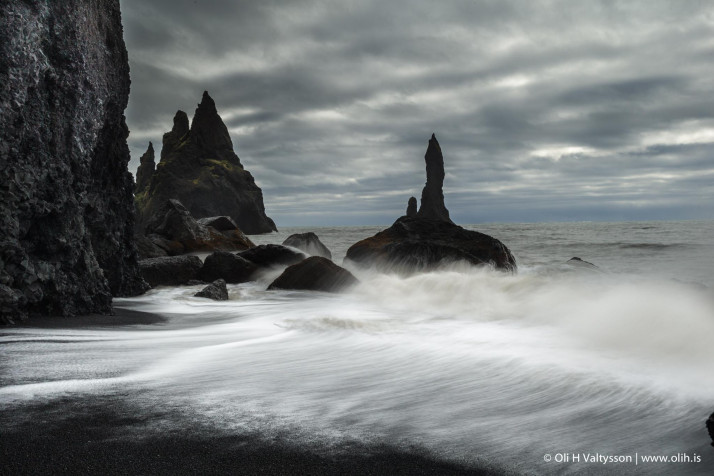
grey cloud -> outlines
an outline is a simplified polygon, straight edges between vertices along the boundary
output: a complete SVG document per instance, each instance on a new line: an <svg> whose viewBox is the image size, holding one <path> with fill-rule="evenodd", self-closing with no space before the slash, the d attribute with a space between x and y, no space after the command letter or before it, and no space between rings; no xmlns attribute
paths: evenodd
<svg viewBox="0 0 714 476"><path fill-rule="evenodd" d="M530 2L474 1L430 2L214 1L122 0L132 72L132 94L127 114L134 167L150 139L158 145L177 108L192 114L203 90L211 92L232 133L236 151L263 189L269 215L293 225L296 217L339 223L387 223L403 212L408 195L419 195L424 179L423 156L430 133L436 132L445 154L447 171L447 206L463 221L578 219L642 218L691 216L683 204L689 200L712 201L714 190L691 176L711 174L714 133L714 96L709 79L714 72L710 23L714 8L703 3L663 2ZM713 217L711 209L692 207L700 217Z"/></svg>

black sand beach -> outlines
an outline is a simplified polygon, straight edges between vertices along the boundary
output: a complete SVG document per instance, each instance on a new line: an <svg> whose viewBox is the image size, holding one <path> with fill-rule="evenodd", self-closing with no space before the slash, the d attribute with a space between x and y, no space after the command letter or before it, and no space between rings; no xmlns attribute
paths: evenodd
<svg viewBox="0 0 714 476"><path fill-rule="evenodd" d="M51 474L55 475L110 474L228 474L307 475L332 474L359 475L471 475L505 474L495 469L475 468L436 459L417 447L400 448L383 445L371 446L356 442L345 442L328 447L291 441L290 435L268 436L251 433L225 434L172 409L158 406L149 413L132 405L133 394L120 394L59 397L49 402L26 403L0 413L1 436L0 441L0 475ZM21 325L30 328L85 328L110 326L120 328L141 324L153 324L165 321L161 316L118 308L114 316L89 316L66 318L35 318Z"/></svg>

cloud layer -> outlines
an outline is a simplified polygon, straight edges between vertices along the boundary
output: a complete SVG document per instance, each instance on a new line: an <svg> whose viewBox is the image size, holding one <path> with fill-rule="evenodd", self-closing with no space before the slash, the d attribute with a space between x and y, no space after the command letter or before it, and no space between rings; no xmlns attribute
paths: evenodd
<svg viewBox="0 0 714 476"><path fill-rule="evenodd" d="M204 89L212 95L232 135L236 152L263 190L267 212L280 225L387 224L404 212L409 195L419 196L425 179L423 157L430 134L435 131L444 152L447 172L445 186L446 204L456 222L714 218L714 8L703 2L448 1L344 1L121 0L132 74L132 91L127 115L134 169L151 139L159 149L162 134L170 129L177 108L192 113Z"/></svg>

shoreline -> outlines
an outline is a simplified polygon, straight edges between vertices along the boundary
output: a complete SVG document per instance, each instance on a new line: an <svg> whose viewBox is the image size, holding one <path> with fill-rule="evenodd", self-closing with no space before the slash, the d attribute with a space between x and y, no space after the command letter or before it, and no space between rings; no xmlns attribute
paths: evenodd
<svg viewBox="0 0 714 476"><path fill-rule="evenodd" d="M145 325L150 325L168 322L168 318L150 312L131 310L123 308L113 307L114 315L92 314L66 317L58 316L54 316L32 315L24 321L19 321L12 325L5 326L5 329L30 328L49 329L74 328L120 327L124 326Z"/></svg>
<svg viewBox="0 0 714 476"><path fill-rule="evenodd" d="M66 397L47 402L21 405L3 413L0 418L4 431L0 443L1 474L15 475L32 474L194 474L343 475L470 475L479 476L507 474L500 470L488 467L477 468L437 459L413 447L404 449L381 444L369 445L357 442L349 442L327 447L302 444L289 440L289 436L263 436L253 433L221 433L179 416L158 409L155 415L136 413L125 396L107 395L87 401L81 399L86 396Z"/></svg>

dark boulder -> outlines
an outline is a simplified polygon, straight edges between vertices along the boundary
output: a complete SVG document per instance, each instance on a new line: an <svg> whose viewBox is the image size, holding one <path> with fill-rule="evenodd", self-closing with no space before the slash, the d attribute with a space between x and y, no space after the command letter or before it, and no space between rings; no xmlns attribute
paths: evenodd
<svg viewBox="0 0 714 476"><path fill-rule="evenodd" d="M129 152L127 141L128 131L123 114L128 100L130 83L128 58L123 37L119 0L30 2L23 0L0 1L0 175L0 284L0 323L23 319L29 312L58 315L111 313L112 295L136 295L149 288L141 277L134 242L133 178L128 170Z"/></svg>
<svg viewBox="0 0 714 476"><path fill-rule="evenodd" d="M515 260L506 246L496 239L479 232L467 230L457 225L438 220L429 220L405 216L400 218L389 228L351 246L348 250L345 259L366 267L374 266L381 270L407 273L430 270L445 262L464 261L476 265L491 265L498 269L513 271L517 268Z"/></svg>
<svg viewBox="0 0 714 476"><path fill-rule="evenodd" d="M225 216L217 216L213 217L201 218L197 220L199 224L206 226L211 227L221 232L236 230L240 229L235 222L229 217Z"/></svg>
<svg viewBox="0 0 714 476"><path fill-rule="evenodd" d="M229 298L226 285L226 281L223 279L218 279L213 282L194 295L196 297L206 298L219 301L228 300Z"/></svg>
<svg viewBox="0 0 714 476"><path fill-rule="evenodd" d="M150 182L156 167L155 160L155 152L152 144L150 141L147 151L140 157L140 164L137 170L135 187L134 192L136 194L146 193L148 189Z"/></svg>
<svg viewBox="0 0 714 476"><path fill-rule="evenodd" d="M565 263L578 268L586 268L594 270L599 270L600 268L592 263L584 260L578 257L573 257Z"/></svg>
<svg viewBox="0 0 714 476"><path fill-rule="evenodd" d="M197 256L189 255L183 255L181 256L171 256L152 258L146 259L139 261L142 275L147 282L153 287L160 285L165 285L174 286L184 284L191 280L196 279L199 271L202 267L202 262Z"/></svg>
<svg viewBox="0 0 714 476"><path fill-rule="evenodd" d="M708 431L710 439L712 440L712 446L714 446L714 413L712 413L709 417L706 422L706 427Z"/></svg>
<svg viewBox="0 0 714 476"><path fill-rule="evenodd" d="M138 253L141 259L153 258L158 257L167 256L170 254L181 254L179 253L169 253L165 247L161 247L150 238L151 237L140 235L135 236ZM155 235L151 235L153 236L159 240L161 239Z"/></svg>
<svg viewBox="0 0 714 476"><path fill-rule="evenodd" d="M215 229L204 225L195 220L187 209L177 200L171 199L166 201L164 205L148 222L145 228L147 235L151 241L171 255L196 251L229 250L243 250L255 246L238 228L222 233Z"/></svg>
<svg viewBox="0 0 714 476"><path fill-rule="evenodd" d="M413 217L417 215L417 202L416 198L412 196L412 197L409 198L406 212L406 216L411 217Z"/></svg>
<svg viewBox="0 0 714 476"><path fill-rule="evenodd" d="M329 259L333 259L330 250L322 243L314 232L306 232L308 233L294 234L290 235L283 243L284 246L288 246L299 249L312 256L320 256Z"/></svg>
<svg viewBox="0 0 714 476"><path fill-rule="evenodd" d="M465 229L455 224L450 220L448 211L444 205L442 186L445 175L443 158L440 147L433 134L425 156L427 175L427 182L422 194L422 203L420 209L413 217L409 212L413 210L411 198L407 216L401 217L389 228L356 243L348 249L345 259L365 267L374 266L381 270L408 273L431 270L444 263L463 261L476 265L489 265L501 270L516 271L516 261L506 246L498 240L482 233Z"/></svg>
<svg viewBox="0 0 714 476"><path fill-rule="evenodd" d="M279 277L272 282L268 288L269 290L280 289L305 290L332 292L339 292L360 282L347 270L335 264L329 259L317 256L312 256L298 263L288 267Z"/></svg>
<svg viewBox="0 0 714 476"><path fill-rule="evenodd" d="M218 114L215 103L205 91L189 128L187 114L182 111L177 112L172 130L164 135L160 162L152 176L150 185L145 195L136 197L140 226L144 226L157 212L166 200L175 198L181 201L194 217L201 218L228 215L243 232L251 234L266 233L277 230L273 221L266 215L261 191L250 172L246 171L234 151L228 130Z"/></svg>
<svg viewBox="0 0 714 476"><path fill-rule="evenodd" d="M303 253L297 252L284 246L273 244L255 246L245 251L238 253L239 256L262 267L285 265L292 265L306 258Z"/></svg>
<svg viewBox="0 0 714 476"><path fill-rule="evenodd" d="M212 282L218 279L223 279L229 283L241 283L251 281L253 274L259 269L258 265L239 256L233 253L225 251L217 251L206 257L203 266L198 274L198 279L208 282Z"/></svg>

